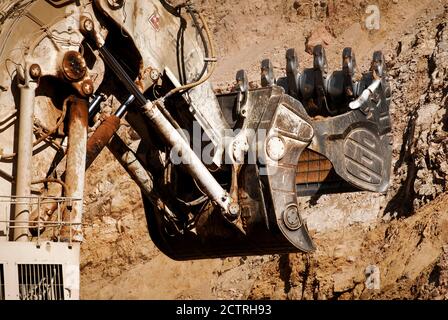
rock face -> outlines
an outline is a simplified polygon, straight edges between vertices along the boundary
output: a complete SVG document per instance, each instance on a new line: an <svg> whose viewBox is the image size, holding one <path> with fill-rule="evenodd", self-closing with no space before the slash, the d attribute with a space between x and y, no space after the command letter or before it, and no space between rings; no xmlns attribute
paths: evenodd
<svg viewBox="0 0 448 320"><path fill-rule="evenodd" d="M448 161L446 156L448 145L447 122L447 84L448 75L447 71L448 55L447 49L448 43L448 30L446 22L441 18L441 23L427 22L416 35L406 37L398 44L395 61L390 73L395 78L393 91L397 93L394 99L394 105L399 108L395 109L404 117L399 120L399 126L404 122L406 129L401 137L396 137L397 146L400 151L398 159L394 166L395 180L394 186L399 188L390 209L401 215L407 215L412 213L447 190Z"/></svg>
<svg viewBox="0 0 448 320"><path fill-rule="evenodd" d="M419 299L427 300L431 299L438 300L448 300L448 247L444 245L443 252L436 264L430 272L428 278L422 277L412 289L416 292Z"/></svg>
<svg viewBox="0 0 448 320"><path fill-rule="evenodd" d="M447 152L448 150L448 116L447 110L448 102L448 33L447 22L442 22L437 27L437 32L435 36L436 45L434 50L428 59L428 72L430 76L429 89L420 107L417 111L416 124L416 154L415 158L417 169L417 178L413 188L417 195L416 206L433 199L447 190L448 166Z"/></svg>
<svg viewBox="0 0 448 320"><path fill-rule="evenodd" d="M81 298L98 299L222 299L448 299L448 248L447 144L448 120L447 110L448 76L448 13L441 3L430 0L411 0L405 2L378 1L382 17L381 30L373 33L362 28L367 1L349 0L337 1L330 14L312 18L305 1L272 1L202 0L197 3L208 15L220 53L220 60L213 81L218 88L231 88L235 70L245 67L251 81L259 79L259 61L268 57L272 59L277 75L284 73L284 52L287 47L296 47L302 67L311 67L311 56L305 52L306 35L322 26L333 35L327 53L330 71L340 67L340 55L344 46L353 46L358 64L364 71L369 67L372 51L382 49L386 55L393 95L392 107L394 147L392 187L386 195L363 193L335 195L301 199L301 209L318 248L312 255L297 254L182 262L175 262L163 256L149 239L139 190L108 152L103 153L87 173L86 196L86 240L82 247L81 284Z"/></svg>

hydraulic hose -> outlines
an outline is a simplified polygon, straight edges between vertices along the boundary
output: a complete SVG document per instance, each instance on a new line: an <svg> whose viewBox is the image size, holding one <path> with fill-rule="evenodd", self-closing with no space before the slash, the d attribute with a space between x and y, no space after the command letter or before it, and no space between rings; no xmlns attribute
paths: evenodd
<svg viewBox="0 0 448 320"><path fill-rule="evenodd" d="M210 53L211 57L205 57L206 60L211 63L211 68L209 72L205 76L199 80L183 86L177 87L168 92L168 94L163 97L162 101L166 99L174 94L178 92L187 90L193 88L202 84L208 80L214 72L216 68L217 62L215 47L213 41L212 35L203 15L199 11L197 13L206 33L207 38L210 45Z"/></svg>

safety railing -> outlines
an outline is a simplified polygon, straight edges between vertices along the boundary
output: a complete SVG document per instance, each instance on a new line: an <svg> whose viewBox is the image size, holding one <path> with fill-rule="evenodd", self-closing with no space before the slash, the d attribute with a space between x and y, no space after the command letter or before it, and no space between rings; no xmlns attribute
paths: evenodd
<svg viewBox="0 0 448 320"><path fill-rule="evenodd" d="M29 228L30 232L30 240L37 243L38 246L41 241L67 242L72 243L73 237L73 228L79 226L83 226L81 222L64 221L64 216L71 216L63 213L67 210L70 211L74 204L82 199L67 197L35 196L18 197L18 196L0 196L0 230L5 230L7 239L11 239L11 234L15 228ZM1 217L10 217L15 205L26 205L30 214L30 220L27 222L6 218L1 219ZM64 233L64 237L61 237L61 230L66 229L68 234Z"/></svg>

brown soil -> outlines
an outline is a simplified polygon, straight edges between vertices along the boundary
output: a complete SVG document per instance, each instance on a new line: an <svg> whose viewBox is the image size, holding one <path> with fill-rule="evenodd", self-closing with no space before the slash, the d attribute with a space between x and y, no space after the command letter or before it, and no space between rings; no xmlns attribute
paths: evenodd
<svg viewBox="0 0 448 320"><path fill-rule="evenodd" d="M286 48L296 47L303 68L310 66L311 56L304 50L308 38L322 38L326 45L330 70L340 69L342 48L352 46L357 56L359 70L368 70L373 51L381 49L387 56L393 92L392 114L394 123L394 176L392 186L387 195L363 193L327 196L316 199L302 199L302 209L318 248L315 253L308 255L300 254L178 262L168 259L155 248L148 236L139 190L108 152L104 152L88 172L85 207L86 240L82 247L81 294L82 299L300 299L448 299L448 203L447 188L448 166L446 157L447 147L447 120L448 64L448 35L446 1L419 0L377 1L381 10L381 27L379 31L368 31L364 26L368 1L356 0L333 1L338 4L326 12L318 12L312 19L307 1L261 0L249 1L227 0L199 0L198 5L208 17L219 51L219 65L212 79L217 89L231 88L237 69L246 69L255 86L259 79L259 62L265 58L271 58L278 76L283 75ZM379 290L371 290L366 283L366 269L369 265L378 267L380 275Z"/></svg>

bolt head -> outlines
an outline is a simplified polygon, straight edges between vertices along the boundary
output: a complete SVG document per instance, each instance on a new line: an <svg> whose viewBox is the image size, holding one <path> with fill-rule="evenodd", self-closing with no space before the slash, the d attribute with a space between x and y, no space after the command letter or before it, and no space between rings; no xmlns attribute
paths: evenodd
<svg viewBox="0 0 448 320"><path fill-rule="evenodd" d="M287 207L283 213L283 219L286 226L286 227L292 231L294 231L300 228L301 226L301 222L297 206L295 205L289 205L291 206Z"/></svg>
<svg viewBox="0 0 448 320"><path fill-rule="evenodd" d="M92 20L88 18L86 19L85 20L83 26L85 31L90 32L94 30L94 24Z"/></svg>
<svg viewBox="0 0 448 320"><path fill-rule="evenodd" d="M122 7L124 3L124 0L108 0L108 2L109 6L113 9L118 9Z"/></svg>
<svg viewBox="0 0 448 320"><path fill-rule="evenodd" d="M237 202L236 204L235 202L229 205L229 210L227 214L227 217L232 221L238 218L240 211L240 207Z"/></svg>
<svg viewBox="0 0 448 320"><path fill-rule="evenodd" d="M273 136L269 138L266 144L266 150L267 154L273 161L277 161L281 160L284 156L286 152L286 148L284 140L281 137L277 136Z"/></svg>
<svg viewBox="0 0 448 320"><path fill-rule="evenodd" d="M41 69L39 65L37 64L32 64L30 67L29 72L32 79L36 79L40 77L41 75Z"/></svg>
<svg viewBox="0 0 448 320"><path fill-rule="evenodd" d="M82 84L81 88L83 93L87 96L89 96L93 94L93 90L94 90L93 84L91 80L85 80Z"/></svg>
<svg viewBox="0 0 448 320"><path fill-rule="evenodd" d="M86 63L83 57L79 52L73 51L67 51L64 56L62 63L62 68L64 75L67 79L67 80L75 82L75 81L79 81L86 75L87 69Z"/></svg>
<svg viewBox="0 0 448 320"><path fill-rule="evenodd" d="M232 215L237 215L239 213L239 209L240 209L238 204L234 203L233 203L229 206L229 210Z"/></svg>
<svg viewBox="0 0 448 320"><path fill-rule="evenodd" d="M160 76L158 71L156 69L152 69L150 73L150 76L151 80L155 81L159 79Z"/></svg>

